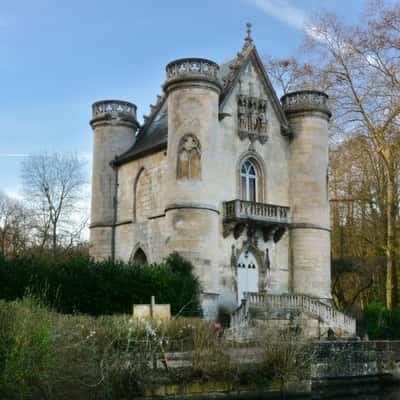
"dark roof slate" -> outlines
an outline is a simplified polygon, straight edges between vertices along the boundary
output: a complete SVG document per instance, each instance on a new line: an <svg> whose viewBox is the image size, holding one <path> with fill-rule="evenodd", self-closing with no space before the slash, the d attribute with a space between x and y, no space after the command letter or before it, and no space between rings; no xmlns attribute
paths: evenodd
<svg viewBox="0 0 400 400"><path fill-rule="evenodd" d="M160 111L160 118L154 118L148 126L146 130L140 130L137 136L137 138L133 146L129 150L118 157L115 161L115 165L120 165L125 163L145 156L166 149L167 145L168 127L168 116L166 110L164 111Z"/></svg>

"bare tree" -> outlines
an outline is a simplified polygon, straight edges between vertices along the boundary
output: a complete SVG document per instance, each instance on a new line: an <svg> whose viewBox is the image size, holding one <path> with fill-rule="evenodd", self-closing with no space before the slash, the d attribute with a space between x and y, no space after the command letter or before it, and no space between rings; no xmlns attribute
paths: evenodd
<svg viewBox="0 0 400 400"><path fill-rule="evenodd" d="M31 230L33 218L29 210L25 208L21 202L0 192L0 254L7 256L14 256L18 254L23 254L32 244Z"/></svg>
<svg viewBox="0 0 400 400"><path fill-rule="evenodd" d="M375 8L369 8L362 25L349 27L343 24L333 15L329 14L319 18L314 28L314 38L310 42L310 49L321 56L318 64L319 74L329 82L326 90L335 103L335 119L347 133L362 135L370 142L373 150L382 162L385 176L385 193L386 228L385 237L386 269L386 301L388 308L392 307L396 288L395 278L396 240L395 229L398 219L398 187L399 165L396 155L400 150L400 136L399 132L400 112L400 3L388 7L382 2L375 2Z"/></svg>
<svg viewBox="0 0 400 400"><path fill-rule="evenodd" d="M395 263L400 253L396 229L399 225L400 119L400 3L387 5L383 0L375 0L366 8L364 18L358 26L345 26L332 13L318 17L306 44L301 61L292 57L284 60L265 59L268 72L273 82L282 93L302 89L321 89L329 94L329 105L334 115L330 124L331 156L330 185L334 200L332 205L333 239L333 253L354 257L375 257L383 251L386 257L386 304L391 308L394 301L400 301L400 266ZM374 251L372 255L365 245L367 242Z"/></svg>
<svg viewBox="0 0 400 400"><path fill-rule="evenodd" d="M87 217L83 215L85 196L85 186L87 182L84 171L85 162L75 154L48 153L42 153L28 156L23 163L22 170L22 175L25 197L26 201L34 212L36 219L36 229L41 247L50 247L55 253L59 246L71 245L79 237L87 221Z"/></svg>
<svg viewBox="0 0 400 400"><path fill-rule="evenodd" d="M294 57L290 57L285 59L275 59L268 56L264 56L263 61L268 74L275 88L281 96L292 91L306 89L316 89L318 86L320 90L321 88L318 81L316 84L316 72L314 67L309 63L303 63Z"/></svg>

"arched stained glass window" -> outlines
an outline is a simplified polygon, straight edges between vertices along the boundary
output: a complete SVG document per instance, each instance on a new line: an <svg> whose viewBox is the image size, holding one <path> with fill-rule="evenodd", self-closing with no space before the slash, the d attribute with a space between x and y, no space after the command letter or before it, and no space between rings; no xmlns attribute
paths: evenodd
<svg viewBox="0 0 400 400"><path fill-rule="evenodd" d="M255 166L251 161L247 159L242 163L241 168L241 192L242 200L250 201L253 202L257 202L258 183L257 180L257 170Z"/></svg>

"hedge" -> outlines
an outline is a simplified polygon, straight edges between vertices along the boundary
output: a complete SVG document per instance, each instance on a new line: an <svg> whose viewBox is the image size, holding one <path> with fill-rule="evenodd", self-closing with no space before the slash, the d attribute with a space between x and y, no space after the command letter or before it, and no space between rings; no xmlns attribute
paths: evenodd
<svg viewBox="0 0 400 400"><path fill-rule="evenodd" d="M148 304L152 295L156 297L156 303L170 303L172 314L179 314L185 316L197 316L201 314L199 300L200 286L198 281L192 272L192 265L174 252L160 264L140 265L135 265L131 263L106 261L96 261L86 255L76 254L55 260L48 258L32 257L8 258L0 257L0 299L11 300L21 299L27 294L32 294L40 299L57 311L63 313L82 313L96 316L105 314L126 313L131 313L133 304Z"/></svg>

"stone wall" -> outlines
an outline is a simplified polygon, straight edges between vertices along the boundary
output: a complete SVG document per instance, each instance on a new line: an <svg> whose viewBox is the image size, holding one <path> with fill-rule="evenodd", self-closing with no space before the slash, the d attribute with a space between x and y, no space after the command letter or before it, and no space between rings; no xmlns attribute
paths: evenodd
<svg viewBox="0 0 400 400"><path fill-rule="evenodd" d="M165 247L166 236L165 231L165 194L166 186L162 184L166 166L164 152L160 152L123 165L118 170L119 183L118 190L118 207L116 237L116 257L126 261L130 259L139 246L145 253L149 262L159 262L166 256Z"/></svg>

